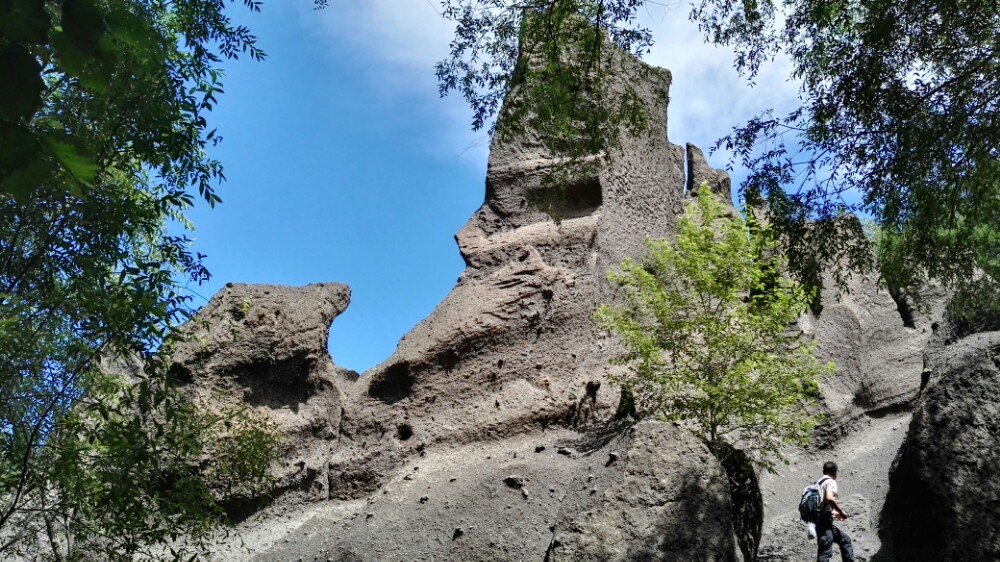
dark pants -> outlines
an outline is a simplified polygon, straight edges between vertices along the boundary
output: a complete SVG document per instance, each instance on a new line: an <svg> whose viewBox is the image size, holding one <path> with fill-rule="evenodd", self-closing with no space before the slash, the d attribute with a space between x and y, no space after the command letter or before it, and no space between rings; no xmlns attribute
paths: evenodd
<svg viewBox="0 0 1000 562"><path fill-rule="evenodd" d="M832 512L824 512L820 514L817 524L817 533L818 551L817 558L818 562L829 562L833 554L833 543L839 544L842 562L854 562L854 556L852 542L849 536L834 525Z"/></svg>

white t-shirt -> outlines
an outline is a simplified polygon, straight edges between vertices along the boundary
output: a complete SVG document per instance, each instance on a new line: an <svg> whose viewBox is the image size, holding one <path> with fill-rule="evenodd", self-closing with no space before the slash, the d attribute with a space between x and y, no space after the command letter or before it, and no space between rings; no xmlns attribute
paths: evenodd
<svg viewBox="0 0 1000 562"><path fill-rule="evenodd" d="M821 500L825 502L826 499L831 492L835 500L838 496L837 482L832 478L824 475L817 483L819 487L821 496ZM822 507L822 511L827 512L831 512L832 508L828 503L824 503Z"/></svg>

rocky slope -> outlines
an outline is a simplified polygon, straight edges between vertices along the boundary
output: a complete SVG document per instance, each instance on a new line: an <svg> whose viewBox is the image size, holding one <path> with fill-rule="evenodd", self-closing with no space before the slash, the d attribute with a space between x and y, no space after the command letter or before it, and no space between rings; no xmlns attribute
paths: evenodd
<svg viewBox="0 0 1000 562"><path fill-rule="evenodd" d="M930 292L923 313L897 301L870 276L855 275L842 293L827 279L820 307L799 319L800 337L816 339L820 358L836 362L836 373L821 381L823 422L810 449L787 449L790 464L760 479L760 495L733 501L725 471L700 441L676 426L651 422L634 425L613 419L619 393L606 381L615 342L594 329L590 316L597 304L613 298L604 273L625 257L639 255L646 236L670 236L675 217L703 179L717 192L729 194L729 177L708 165L700 149L670 144L665 136L669 72L651 68L638 88L653 122L649 138L623 138L623 153L609 160L594 159L588 173L566 186L558 223L529 203L550 187L545 177L565 163L544 149L545 140L532 133L493 142L483 205L455 237L468 267L452 291L427 318L406 334L391 357L361 376L335 367L325 349L330 322L348 306L349 290L341 284L318 284L301 288L231 285L215 296L187 328L193 336L176 350L174 373L197 393L245 403L274 421L285 436L285 461L272 502L240 523L241 539L218 551L221 560L746 560L804 560L815 556L795 510L800 489L817 478L824 460L838 461L845 508L854 515L842 526L853 535L860 560L985 559L998 554L995 515L978 538L977 514L995 513L998 493L990 478L997 446L997 341L994 335L976 335L947 347L937 331L944 295ZM924 542L903 539L918 529ZM929 493L927 503L911 489Z"/></svg>

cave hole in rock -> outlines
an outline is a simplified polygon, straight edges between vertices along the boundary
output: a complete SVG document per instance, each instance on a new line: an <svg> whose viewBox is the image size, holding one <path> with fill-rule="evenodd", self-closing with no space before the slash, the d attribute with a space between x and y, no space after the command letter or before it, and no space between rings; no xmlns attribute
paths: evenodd
<svg viewBox="0 0 1000 562"><path fill-rule="evenodd" d="M578 218L594 214L603 205L603 192L599 178L595 176L587 176L570 179L554 179L550 181L544 181L542 186L530 192L528 198L534 207L559 220Z"/></svg>
<svg viewBox="0 0 1000 562"><path fill-rule="evenodd" d="M410 439L413 435L413 430L411 425L405 423L397 426L396 436L398 440L405 441Z"/></svg>
<svg viewBox="0 0 1000 562"><path fill-rule="evenodd" d="M315 366L314 360L306 356L296 356L272 363L259 363L242 365L225 373L235 379L244 391L244 399L253 406L266 406L273 409L289 407L296 412L299 405L309 401L310 397L315 396L323 387L318 381L308 376Z"/></svg>
<svg viewBox="0 0 1000 562"><path fill-rule="evenodd" d="M368 393L371 397L390 404L398 402L411 396L415 382L415 378L408 363L404 361L390 366L380 376L376 375L369 387Z"/></svg>
<svg viewBox="0 0 1000 562"><path fill-rule="evenodd" d="M725 471L730 484L730 507L738 545L743 555L744 560L757 560L763 528L764 512L763 498L757 473L745 452L725 443L721 443L714 448L713 452Z"/></svg>
<svg viewBox="0 0 1000 562"><path fill-rule="evenodd" d="M900 317L905 328L915 328L914 312L906 298L900 291L890 287L889 289L889 293L895 304Z"/></svg>

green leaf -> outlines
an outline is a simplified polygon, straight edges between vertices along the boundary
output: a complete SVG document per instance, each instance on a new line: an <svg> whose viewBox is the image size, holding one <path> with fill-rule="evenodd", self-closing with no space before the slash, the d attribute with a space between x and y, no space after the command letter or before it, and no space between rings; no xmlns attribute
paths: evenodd
<svg viewBox="0 0 1000 562"><path fill-rule="evenodd" d="M89 53L78 45L69 34L57 28L52 35L52 44L62 69L68 74L78 79L83 86L97 93L103 93L108 89L110 80L103 80L93 72L91 68L94 58L93 53Z"/></svg>
<svg viewBox="0 0 1000 562"><path fill-rule="evenodd" d="M0 121L0 176L24 166L29 160L33 159L40 149L35 134L26 127L12 123Z"/></svg>
<svg viewBox="0 0 1000 562"><path fill-rule="evenodd" d="M113 72L118 60L117 51L113 42L108 39L108 27L104 17L104 13L92 0L66 0L63 5L62 25L52 33L52 45L65 71L75 77L87 88L98 93L105 92L112 84Z"/></svg>
<svg viewBox="0 0 1000 562"><path fill-rule="evenodd" d="M108 31L107 36L134 49L136 52L148 55L160 50L163 44L163 39L152 26L149 22L137 16L123 8L114 8L107 14L106 21Z"/></svg>
<svg viewBox="0 0 1000 562"><path fill-rule="evenodd" d="M107 29L103 10L92 0L64 0L62 8L62 28L81 49L96 49L101 38Z"/></svg>
<svg viewBox="0 0 1000 562"><path fill-rule="evenodd" d="M34 56L26 49L19 45L10 45L0 55L0 75L3 79L0 89L0 119L15 122L28 119L41 107L42 101L41 96L44 89L44 83L41 77L42 67Z"/></svg>
<svg viewBox="0 0 1000 562"><path fill-rule="evenodd" d="M42 141L52 154L75 179L84 183L92 182L96 177L100 169L95 157L67 141L55 138L51 135L43 137Z"/></svg>
<svg viewBox="0 0 1000 562"><path fill-rule="evenodd" d="M41 44L46 42L51 20L44 8L44 2L40 0L0 0L0 37L6 38L11 44L18 43Z"/></svg>
<svg viewBox="0 0 1000 562"><path fill-rule="evenodd" d="M0 179L0 192L8 193L18 202L23 204L29 202L32 194L40 187L52 179L51 165L39 158L35 158L28 161L26 165L14 170Z"/></svg>

